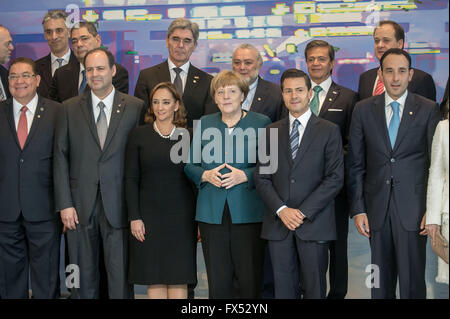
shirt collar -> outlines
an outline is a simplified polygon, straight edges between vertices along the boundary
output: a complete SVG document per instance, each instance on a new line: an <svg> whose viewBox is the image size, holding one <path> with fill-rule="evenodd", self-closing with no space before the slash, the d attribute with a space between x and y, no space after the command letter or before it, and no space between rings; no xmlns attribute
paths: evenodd
<svg viewBox="0 0 450 319"><path fill-rule="evenodd" d="M257 77L255 81L249 86L249 91L250 91L254 90L257 86L259 79L259 77Z"/></svg>
<svg viewBox="0 0 450 319"><path fill-rule="evenodd" d="M27 106L28 110L34 115L35 112L37 107L38 101L38 96L36 93L35 95L31 101L28 104L24 105L20 103L14 98L13 99L13 109L15 114L20 114L20 111L23 106Z"/></svg>
<svg viewBox="0 0 450 319"><path fill-rule="evenodd" d="M318 84L311 80L312 88L313 88L318 85L319 86L320 86L325 93L328 93L328 91L332 83L332 80L330 75L326 80L319 84Z"/></svg>
<svg viewBox="0 0 450 319"><path fill-rule="evenodd" d="M65 62L68 62L70 58L70 52L71 54L70 47L65 54L61 57ZM52 52L51 55L51 62L52 64L56 62L55 61L59 58L57 57L56 57Z"/></svg>
<svg viewBox="0 0 450 319"><path fill-rule="evenodd" d="M406 105L405 104L408 92L408 90L406 90L404 94L398 99L396 101L397 102L402 106ZM388 107L391 103L391 102L395 101L395 100L390 97L386 91L385 94L385 107Z"/></svg>
<svg viewBox="0 0 450 319"><path fill-rule="evenodd" d="M308 110L303 114L300 117L296 118L290 113L289 114L289 118L290 130L292 129L293 123L295 119L299 120L299 121L304 128L306 128L306 126L312 114L312 113L309 107Z"/></svg>
<svg viewBox="0 0 450 319"><path fill-rule="evenodd" d="M102 100L98 97L95 95L93 91L91 91L92 104L94 108L97 107L98 104L101 100L105 105L105 107L107 111L109 111L113 108L112 107L114 100L115 93L115 89L113 86L113 89L108 96L107 96Z"/></svg>
<svg viewBox="0 0 450 319"><path fill-rule="evenodd" d="M184 72L187 74L190 66L190 61L189 61L184 64L185 65L180 66L180 67L183 71ZM171 69L178 67L169 59L171 58L168 58L168 62L169 70L173 70Z"/></svg>

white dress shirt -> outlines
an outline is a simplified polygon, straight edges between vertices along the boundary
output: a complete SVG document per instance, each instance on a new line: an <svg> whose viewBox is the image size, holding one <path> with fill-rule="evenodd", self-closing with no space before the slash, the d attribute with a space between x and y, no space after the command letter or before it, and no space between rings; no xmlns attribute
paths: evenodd
<svg viewBox="0 0 450 319"><path fill-rule="evenodd" d="M320 111L327 95L329 90L332 83L332 79L330 75L326 80L319 84L318 84L311 80L311 88L314 88L315 86L319 86L323 89L319 92L318 96L319 98L319 102L318 113L320 113ZM311 101L314 97L314 91L313 94L310 100Z"/></svg>
<svg viewBox="0 0 450 319"><path fill-rule="evenodd" d="M115 89L113 86L113 89L109 95L102 100L98 97L91 90L92 104L94 117L94 121L96 124L99 115L100 113L100 108L98 107L98 103L102 101L105 105L104 109L107 121L108 128L109 126L111 116L115 93Z"/></svg>
<svg viewBox="0 0 450 319"><path fill-rule="evenodd" d="M53 76L55 71L59 68L59 64L57 60L58 59L60 59L57 57L52 53L51 54L51 64L52 76ZM70 59L70 54L71 52L69 48L68 51L60 58L63 59L61 67L62 66L67 65Z"/></svg>
<svg viewBox="0 0 450 319"><path fill-rule="evenodd" d="M307 124L312 114L311 110L308 107L308 110L303 114L300 117L296 118L290 113L289 114L289 135L290 137L293 128L293 124L296 119L301 123L298 125L299 137L299 147ZM280 211L287 207L288 206L284 205L283 204L275 213L279 216ZM302 212L301 215L305 216ZM290 153L289 156L291 156Z"/></svg>
<svg viewBox="0 0 450 319"><path fill-rule="evenodd" d="M258 76L255 81L249 86L249 91L246 98L242 104L242 109L246 111L249 111L250 109L255 95L258 82Z"/></svg>
<svg viewBox="0 0 450 319"><path fill-rule="evenodd" d="M390 107L391 102L395 101L389 96L386 91L385 96L385 110L387 127L389 127L389 124L393 116L393 110L391 106ZM400 104L399 109L399 113L400 121L401 121L406 100L408 92L407 89L404 94L397 100L396 101Z"/></svg>
<svg viewBox="0 0 450 319"><path fill-rule="evenodd" d="M24 106L26 106L28 109L25 114L27 119L28 133L30 132L31 126L33 121L37 106L38 102L38 95L36 94L30 102L26 105L23 105L20 103L14 98L13 99L13 106L14 118L16 130L17 130L20 117L21 113L20 109Z"/></svg>
<svg viewBox="0 0 450 319"><path fill-rule="evenodd" d="M180 67L182 71L181 70L180 75L182 82L183 88L183 92L186 85L188 72L189 71L190 63L189 61ZM175 83L174 82L176 76L176 72L173 69L177 67L170 59L169 57L168 59L168 65L171 78L171 83Z"/></svg>

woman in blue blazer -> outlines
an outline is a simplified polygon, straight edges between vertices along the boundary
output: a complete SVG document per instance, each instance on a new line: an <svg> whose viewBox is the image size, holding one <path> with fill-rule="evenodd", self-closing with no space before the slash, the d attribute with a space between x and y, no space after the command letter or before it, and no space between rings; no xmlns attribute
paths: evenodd
<svg viewBox="0 0 450 319"><path fill-rule="evenodd" d="M221 112L204 116L194 126L194 138L191 146L190 161L185 167L186 174L199 188L196 211L196 216L199 226L208 279L209 298L229 298L238 297L232 292L237 292L240 298L259 298L261 293L264 253L264 242L260 237L264 211L263 205L254 187L253 176L257 158L258 130L271 123L267 116L254 112L242 110L241 105L248 93L249 89L247 82L238 74L231 71L222 71L211 81L211 93ZM233 288L234 277L237 279L238 291Z"/></svg>

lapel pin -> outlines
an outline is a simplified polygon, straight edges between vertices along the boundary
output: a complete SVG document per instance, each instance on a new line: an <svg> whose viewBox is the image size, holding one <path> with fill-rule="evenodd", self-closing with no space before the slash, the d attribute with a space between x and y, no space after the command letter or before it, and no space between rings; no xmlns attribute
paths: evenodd
<svg viewBox="0 0 450 319"><path fill-rule="evenodd" d="M197 81L195 80L193 80L193 83L197 83Z"/></svg>
<svg viewBox="0 0 450 319"><path fill-rule="evenodd" d="M41 117L38 113L37 117L40 118Z"/></svg>
<svg viewBox="0 0 450 319"><path fill-rule="evenodd" d="M413 112L409 112L410 115L413 115Z"/></svg>
<svg viewBox="0 0 450 319"><path fill-rule="evenodd" d="M122 105L123 104L119 104L118 107L120 108Z"/></svg>
<svg viewBox="0 0 450 319"><path fill-rule="evenodd" d="M332 91L334 92L332 93L336 95L338 93L336 91Z"/></svg>
<svg viewBox="0 0 450 319"><path fill-rule="evenodd" d="M332 98L329 98L330 103L332 100Z"/></svg>
<svg viewBox="0 0 450 319"><path fill-rule="evenodd" d="M199 76L195 75L197 76L194 76L194 79L199 79Z"/></svg>
<svg viewBox="0 0 450 319"><path fill-rule="evenodd" d="M44 108L42 107L41 106L40 111L44 111Z"/></svg>
<svg viewBox="0 0 450 319"><path fill-rule="evenodd" d="M261 101L261 99L262 98L258 97L258 101Z"/></svg>
<svg viewBox="0 0 450 319"><path fill-rule="evenodd" d="M115 111L118 113L120 113L120 110Z"/></svg>

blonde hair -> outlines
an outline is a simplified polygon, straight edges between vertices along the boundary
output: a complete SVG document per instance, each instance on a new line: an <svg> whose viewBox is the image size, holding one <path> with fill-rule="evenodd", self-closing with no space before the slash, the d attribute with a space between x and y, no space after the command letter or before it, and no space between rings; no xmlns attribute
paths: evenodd
<svg viewBox="0 0 450 319"><path fill-rule="evenodd" d="M244 100L245 100L249 91L249 86L247 82L238 73L228 70L224 70L218 74L212 79L210 87L210 93L213 100L217 89L227 86L235 85L239 88L244 95Z"/></svg>

